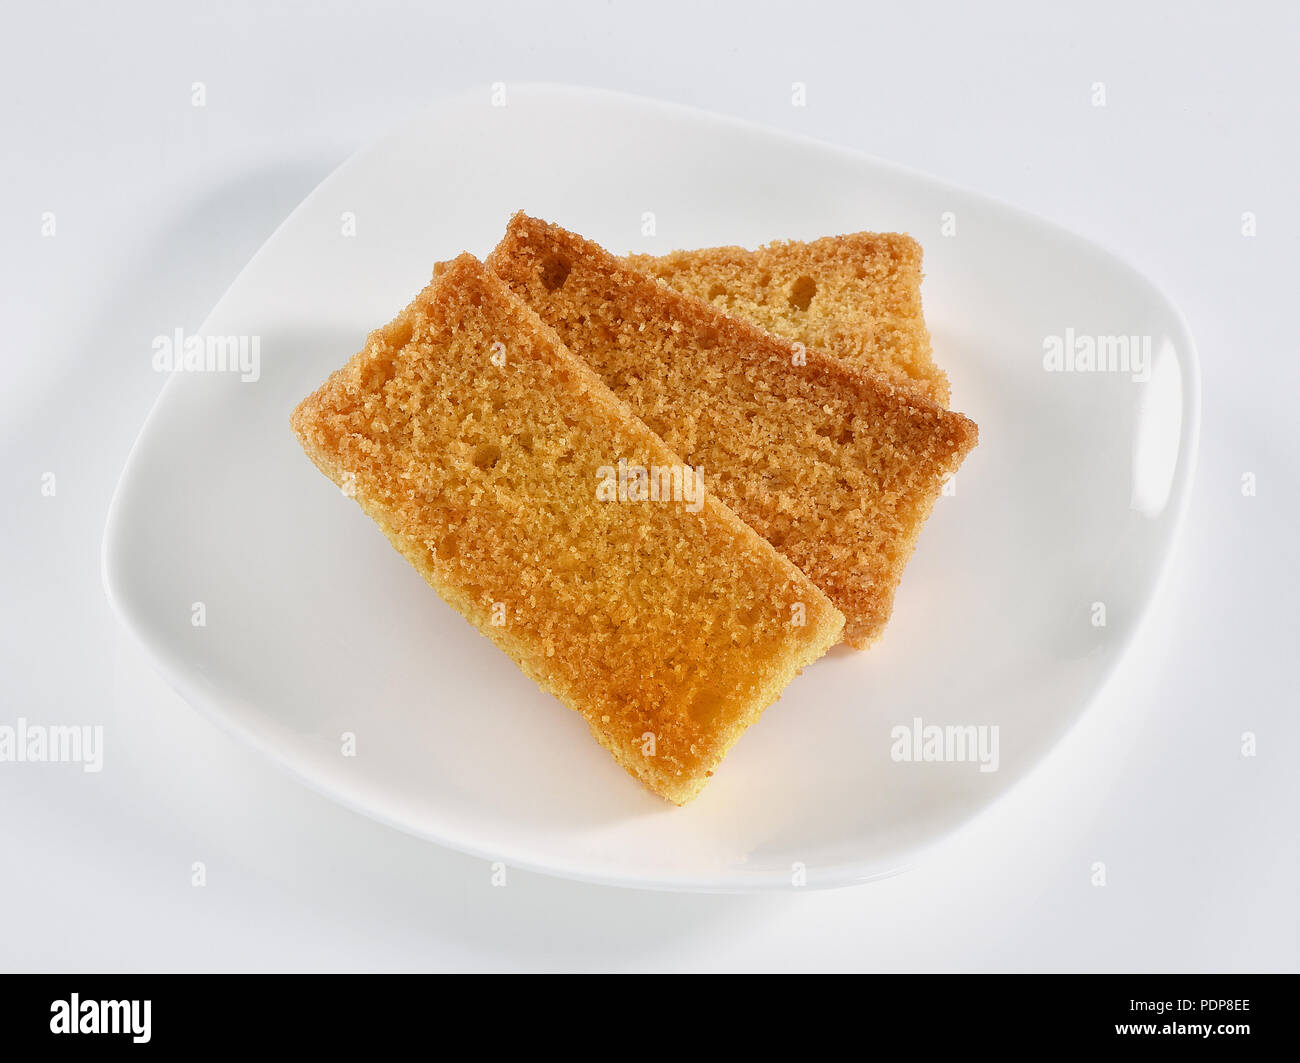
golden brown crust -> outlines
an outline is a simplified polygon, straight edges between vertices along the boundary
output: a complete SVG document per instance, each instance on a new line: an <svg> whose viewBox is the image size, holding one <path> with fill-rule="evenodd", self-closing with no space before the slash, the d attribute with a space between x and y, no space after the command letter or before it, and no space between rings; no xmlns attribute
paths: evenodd
<svg viewBox="0 0 1300 1063"><path fill-rule="evenodd" d="M680 501L613 502L596 499L597 469L624 457L647 466L680 467L681 461L526 307L476 260L466 254L439 269L439 275L393 322L371 334L364 349L293 412L292 425L308 455L328 477L345 486L427 581L540 685L583 716L598 741L652 790L679 804L695 796L732 744L799 671L838 640L844 618L804 575L708 491L696 512Z"/></svg>
<svg viewBox="0 0 1300 1063"><path fill-rule="evenodd" d="M950 404L948 377L934 362L921 302L922 252L919 244L906 234L862 232L807 241L777 241L754 250L731 246L677 251L662 256L628 255L625 263L766 330L825 351L857 367L917 391L943 406Z"/></svg>
<svg viewBox="0 0 1300 1063"><path fill-rule="evenodd" d="M517 213L487 262L634 411L691 465L703 465L711 487L754 529L795 562L845 612L845 642L861 648L879 636L889 616L898 581L942 485L977 441L977 426L961 415L822 352L773 335L625 265L592 242L553 225Z"/></svg>

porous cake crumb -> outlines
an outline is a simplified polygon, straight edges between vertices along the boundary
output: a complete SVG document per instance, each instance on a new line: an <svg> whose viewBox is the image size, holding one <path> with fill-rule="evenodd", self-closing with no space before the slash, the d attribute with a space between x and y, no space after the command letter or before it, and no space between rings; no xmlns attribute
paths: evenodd
<svg viewBox="0 0 1300 1063"><path fill-rule="evenodd" d="M942 486L977 441L975 423L919 395L801 343L783 339L635 270L584 237L519 213L487 263L684 461L707 468L711 489L825 591L846 617L845 642L860 649L877 638L888 620L899 579Z"/></svg>
<svg viewBox="0 0 1300 1063"><path fill-rule="evenodd" d="M945 407L951 402L948 376L935 364L921 302L922 252L920 245L906 234L861 232L806 241L777 241L754 250L731 246L677 251L661 256L627 255L624 262L712 305L778 335L818 348L855 366L912 389Z"/></svg>
<svg viewBox="0 0 1300 1063"><path fill-rule="evenodd" d="M652 790L679 805L696 796L727 751L800 670L838 641L845 619L817 587L708 490L697 499L624 500L598 495L599 484L622 459L641 468L682 469L683 463L540 319L474 258L464 254L446 267L393 322L371 334L363 350L295 410L291 423L309 457L330 479L345 486L396 547L440 594L545 689L583 716L597 740ZM707 489L713 469L702 469Z"/></svg>

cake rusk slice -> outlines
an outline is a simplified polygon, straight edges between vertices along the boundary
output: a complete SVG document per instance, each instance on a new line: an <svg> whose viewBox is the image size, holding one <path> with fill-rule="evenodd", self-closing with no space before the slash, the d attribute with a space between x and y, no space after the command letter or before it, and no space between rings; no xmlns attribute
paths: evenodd
<svg viewBox="0 0 1300 1063"><path fill-rule="evenodd" d="M333 482L343 485L429 584L545 690L582 715L597 740L652 791L680 805L695 797L737 739L800 671L838 641L845 619L818 588L711 493L559 337L472 256L463 255L445 267L395 320L370 335L364 348L293 411L292 426L308 456Z"/></svg>
<svg viewBox="0 0 1300 1063"><path fill-rule="evenodd" d="M977 441L977 427L967 418L814 349L773 335L630 268L586 238L519 213L486 262L686 462L706 468L710 489L813 580L846 616L845 642L860 649L879 637L889 617L899 579L942 486Z"/></svg>
<svg viewBox="0 0 1300 1063"><path fill-rule="evenodd" d="M950 405L950 386L946 374L933 360L930 336L924 320L921 296L922 248L907 234L861 232L806 241L776 241L754 250L731 246L677 251L661 256L634 254L623 259L628 265L777 335L815 347L860 368L917 391L942 406Z"/></svg>

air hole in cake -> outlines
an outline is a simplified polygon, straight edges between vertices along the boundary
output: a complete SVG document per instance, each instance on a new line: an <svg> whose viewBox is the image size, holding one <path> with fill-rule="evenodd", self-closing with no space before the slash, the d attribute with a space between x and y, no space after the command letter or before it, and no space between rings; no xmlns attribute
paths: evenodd
<svg viewBox="0 0 1300 1063"><path fill-rule="evenodd" d="M567 574L581 570L584 566L584 560L574 551L562 552L556 554L552 560L552 570L558 574Z"/></svg>
<svg viewBox="0 0 1300 1063"><path fill-rule="evenodd" d="M381 333L386 344L399 349L411 342L414 330L414 323L409 315L404 315L383 328Z"/></svg>
<svg viewBox="0 0 1300 1063"><path fill-rule="evenodd" d="M817 290L816 282L810 277L805 275L796 279L791 289L790 296L790 306L803 312L807 310Z"/></svg>
<svg viewBox="0 0 1300 1063"><path fill-rule="evenodd" d="M445 561L449 560L455 557L458 551L458 542L455 535L449 534L442 539L437 545L435 553L438 560Z"/></svg>
<svg viewBox="0 0 1300 1063"><path fill-rule="evenodd" d="M490 469L498 462L501 456L501 448L494 444L479 444L474 450L472 457L473 464L480 469Z"/></svg>
<svg viewBox="0 0 1300 1063"><path fill-rule="evenodd" d="M671 421L666 421L653 415L647 414L642 417L645 424L657 435L663 438L665 434L669 432L671 425Z"/></svg>
<svg viewBox="0 0 1300 1063"><path fill-rule="evenodd" d="M728 692L710 688L705 688L697 692L689 704L688 711L692 720L698 724L705 726L712 726L722 714L728 702Z"/></svg>
<svg viewBox="0 0 1300 1063"><path fill-rule="evenodd" d="M543 285L549 291L554 291L563 286L571 270L571 264L567 258L559 255L552 255L543 260L540 274Z"/></svg>
<svg viewBox="0 0 1300 1063"><path fill-rule="evenodd" d="M726 296L727 292L726 287L719 283L716 283L709 289L707 298L710 302Z"/></svg>
<svg viewBox="0 0 1300 1063"><path fill-rule="evenodd" d="M363 387L369 391L375 391L380 389L394 377L396 369L395 357L387 356L381 356L372 360L365 368L363 374Z"/></svg>
<svg viewBox="0 0 1300 1063"><path fill-rule="evenodd" d="M765 288L769 286L772 278L770 272L764 271L758 279L759 286Z"/></svg>

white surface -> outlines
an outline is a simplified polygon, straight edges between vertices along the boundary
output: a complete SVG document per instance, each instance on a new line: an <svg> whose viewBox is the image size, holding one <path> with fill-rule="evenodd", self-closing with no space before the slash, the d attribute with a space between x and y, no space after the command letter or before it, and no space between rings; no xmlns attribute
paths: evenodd
<svg viewBox="0 0 1300 1063"><path fill-rule="evenodd" d="M700 111L592 89L516 84L501 109L477 90L450 97L347 161L275 232L200 328L200 336L258 338L258 359L222 372L181 372L167 385L128 461L104 538L109 598L185 699L327 795L383 821L490 861L606 884L711 890L782 889L855 884L905 868L1033 769L1084 709L1131 640L1168 556L1194 468L1200 380L1192 341L1176 309L1120 260L1048 223L898 167ZM499 652L434 597L355 506L308 463L286 426L286 414L424 285L432 263L471 248L485 257L520 202L621 252L673 246L663 234L642 237L642 206L651 201L678 243L707 246L870 229L924 233L948 210L960 226L926 255L927 322L962 409L983 426L979 448L931 520L901 588L886 638L869 653L833 652L790 686L691 806L675 810L628 779L572 715L503 662ZM1044 336L1136 336L1121 371L1087 372L1044 372ZM984 745L943 764L893 760L896 727L910 734L924 727L982 728ZM344 208L358 219L356 236L339 236ZM191 624L194 599L203 600L204 626ZM525 177L510 162L530 159Z"/></svg>
<svg viewBox="0 0 1300 1063"><path fill-rule="evenodd" d="M0 170L6 386L0 394L9 503L3 513L2 718L105 726L105 771L93 776L60 765L0 765L0 903L14 918L0 945L4 968L1222 969L1297 968L1298 842L1294 657L1298 498L1288 405L1298 389L1290 317L1298 236L1296 14L1244 4L1225 17L1097 5L1049 15L1034 5L944 13L784 4L738 18L695 5L643 14L499 6L473 11L188 16L157 4L133 16L29 4L1 35L5 164ZM488 866L368 822L305 790L201 719L166 687L111 618L99 586L98 545L108 498L127 449L161 384L148 365L154 335L197 326L247 258L302 196L344 156L437 96L487 82L561 78L686 102L826 138L953 180L1042 214L1114 249L1158 282L1187 313L1204 365L1204 425L1199 476L1169 582L1102 698L1040 770L912 873L854 890L747 898L649 894L576 885L519 872L495 889ZM808 82L808 107L790 107L790 82ZM207 82L208 106L191 108L191 82ZM41 237L41 212L57 212L57 236ZM206 862L208 886L190 886L192 862ZM1240 756L1244 731L1258 735L1258 756ZM58 495L41 497L41 475L56 472ZM1240 235L1244 211L1258 216L1258 236ZM1090 885L1095 861L1107 864L1107 886ZM1106 82L1107 107L1090 105L1096 81ZM1259 480L1255 498L1240 491L1246 472Z"/></svg>

